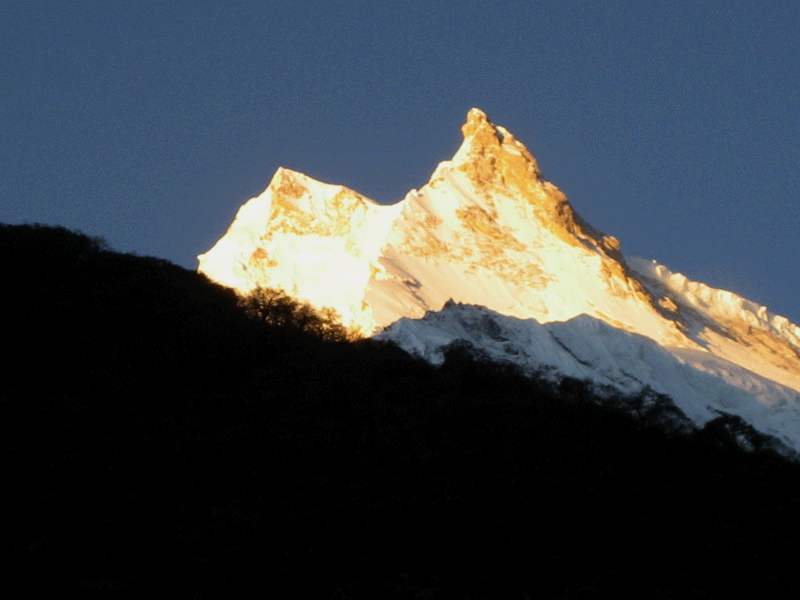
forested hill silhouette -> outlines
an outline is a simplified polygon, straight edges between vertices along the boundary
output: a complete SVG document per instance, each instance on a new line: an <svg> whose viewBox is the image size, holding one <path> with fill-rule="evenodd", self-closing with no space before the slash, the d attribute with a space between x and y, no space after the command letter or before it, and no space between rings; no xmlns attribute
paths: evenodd
<svg viewBox="0 0 800 600"><path fill-rule="evenodd" d="M617 410L574 379L556 385L475 359L466 348L452 348L443 367L433 367L393 347L368 340L352 341L332 320L277 292L265 291L254 312L230 291L165 260L113 252L103 240L58 227L0 225L0 296L7 352L0 389L0 442L3 470L2 588L5 594L54 590L88 596L239 597L257 591L280 596L334 598L615 598L634 590L653 598L708 598L745 591L784 596L799 593L793 550L799 535L800 473L797 466L769 452L741 452L736 440L741 424L722 419L690 435L670 434L657 425L660 415Z"/></svg>

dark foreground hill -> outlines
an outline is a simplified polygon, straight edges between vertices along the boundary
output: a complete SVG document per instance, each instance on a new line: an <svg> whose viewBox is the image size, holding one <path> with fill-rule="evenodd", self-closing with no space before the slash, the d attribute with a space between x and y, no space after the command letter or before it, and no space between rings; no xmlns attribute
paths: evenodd
<svg viewBox="0 0 800 600"><path fill-rule="evenodd" d="M233 293L164 260L114 253L101 240L59 228L0 225L0 308L6 321L0 412L3 518L0 539L4 590L73 592L85 596L235 597L260 593L277 596L335 598L616 598L627 592L654 598L711 598L751 591L782 598L798 594L794 552L800 529L800 470L770 453L742 453L721 421L693 435L668 435L644 418L632 418L598 401L581 382L566 381L560 386L523 378L454 349L443 367L434 368L385 345L347 342L297 304L276 295L260 316L284 315L268 324L246 317Z"/></svg>

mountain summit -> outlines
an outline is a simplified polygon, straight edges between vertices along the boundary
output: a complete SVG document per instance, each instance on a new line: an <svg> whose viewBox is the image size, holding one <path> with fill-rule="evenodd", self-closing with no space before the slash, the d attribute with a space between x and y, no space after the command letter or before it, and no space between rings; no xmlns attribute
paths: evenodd
<svg viewBox="0 0 800 600"><path fill-rule="evenodd" d="M263 194L243 206L225 236L200 259L199 270L217 281L245 293L258 286L279 287L315 305L336 307L345 323L369 335L403 317L421 318L427 310L440 310L447 300L486 306L503 314L543 321L564 320L585 312L631 331L647 330L658 342L682 343L685 338L627 267L616 240L594 230L574 212L563 192L542 177L533 155L504 128L493 125L482 111L472 108L462 129L464 140L454 157L438 166L425 187L412 191L399 203L383 207L347 188L325 184L287 169L279 169Z"/></svg>
<svg viewBox="0 0 800 600"><path fill-rule="evenodd" d="M265 191L242 206L225 235L199 259L199 270L214 280L246 294L258 286L279 288L317 307L333 307L346 325L368 335L380 334L415 352L432 357L444 343L454 341L453 324L444 318L431 325L430 314L443 309L462 313L460 322L484 323L491 317L462 314L466 306L481 307L500 317L505 331L527 329L557 322L575 323L556 334L551 324L546 334L576 362L575 373L592 379L602 353L608 368L594 379L628 391L649 386L670 396L698 424L722 414L739 414L758 429L800 451L800 327L734 294L692 282L652 261L622 256L619 241L594 229L577 214L562 191L543 177L534 157L507 129L493 124L482 110L472 108L462 129L464 140L451 160L440 163L425 185L394 205L382 206L347 188L323 183L280 167ZM541 345L531 350L533 335L507 334L503 340L499 360L538 362L570 371L565 362ZM675 368L681 364L681 387L652 373ZM473 330L472 344L494 344ZM662 347L656 354L642 350L647 343ZM586 319L612 327L588 327Z"/></svg>

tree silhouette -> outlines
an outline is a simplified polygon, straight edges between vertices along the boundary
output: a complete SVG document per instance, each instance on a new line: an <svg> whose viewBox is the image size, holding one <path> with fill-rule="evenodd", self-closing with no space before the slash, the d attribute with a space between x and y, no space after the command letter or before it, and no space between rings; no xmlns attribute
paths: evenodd
<svg viewBox="0 0 800 600"><path fill-rule="evenodd" d="M355 334L350 331L341 323L339 315L334 309L326 307L318 311L308 303L292 298L282 290L262 287L258 287L240 299L239 304L249 317L276 327L296 328L328 341L350 341L356 338Z"/></svg>

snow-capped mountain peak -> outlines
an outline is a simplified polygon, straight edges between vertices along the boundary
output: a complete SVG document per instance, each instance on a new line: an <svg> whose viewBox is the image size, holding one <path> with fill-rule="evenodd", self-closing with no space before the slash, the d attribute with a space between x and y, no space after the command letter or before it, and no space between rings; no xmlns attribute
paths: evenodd
<svg viewBox="0 0 800 600"><path fill-rule="evenodd" d="M242 206L229 229L213 248L199 257L199 269L214 280L245 293L259 286L279 288L320 308L334 307L345 325L371 336L402 319L416 320L444 308L447 302L482 307L499 315L537 323L567 322L581 315L619 330L649 338L694 372L704 372L741 390L757 407L735 409L738 415L770 410L773 417L759 421L770 433L786 438L794 423L799 434L791 446L800 447L800 328L735 295L694 283L654 262L623 257L618 240L594 229L575 212L565 195L543 176L529 150L503 127L494 125L483 111L472 108L462 129L464 140L452 159L439 163L428 182L392 206L380 205L345 187L327 184L281 167L263 193ZM686 413L709 416L711 408L697 406ZM653 377L642 377L642 385L659 385ZM432 335L429 342L450 337Z"/></svg>
<svg viewBox="0 0 800 600"><path fill-rule="evenodd" d="M335 307L347 325L369 335L402 317L420 318L428 310L440 310L447 300L485 306L502 314L545 321L564 320L585 313L622 328L647 335L662 344L695 347L671 316L669 302L652 294L629 270L616 239L591 228L573 209L563 192L543 177L532 154L504 128L493 125L484 112L472 108L462 129L464 140L453 158L438 165L428 183L392 206L381 206L347 188L325 184L281 167L263 194L243 206L225 236L207 253L199 257L201 270L216 280L246 293L257 286L279 287L315 305Z"/></svg>

